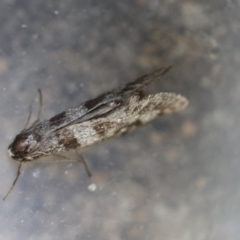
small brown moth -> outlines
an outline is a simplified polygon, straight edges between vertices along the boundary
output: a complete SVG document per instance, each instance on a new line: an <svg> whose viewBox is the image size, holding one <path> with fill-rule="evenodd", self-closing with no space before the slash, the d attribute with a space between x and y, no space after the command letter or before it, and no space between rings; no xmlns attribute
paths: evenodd
<svg viewBox="0 0 240 240"><path fill-rule="evenodd" d="M168 72L171 67L166 67L158 70L148 75L139 78L134 81L129 83L122 87L103 94L94 99L89 100L76 107L67 110L49 119L42 122L39 120L41 112L42 98L41 92L39 90L40 100L40 108L37 120L28 128L21 131L15 138L13 142L9 145L8 150L10 157L20 162L17 174L12 186L4 198L6 198L15 184L21 172L21 166L23 162L33 161L39 158L55 154L59 156L59 153L75 149L80 149L110 138L115 137L134 129L151 121L160 115L169 114L183 110L188 104L187 99L179 94L162 92L151 95L145 95L144 90L148 85L160 79L164 74ZM30 113L25 129L30 119ZM90 174L85 164L89 176ZM85 163L82 158L82 162Z"/></svg>

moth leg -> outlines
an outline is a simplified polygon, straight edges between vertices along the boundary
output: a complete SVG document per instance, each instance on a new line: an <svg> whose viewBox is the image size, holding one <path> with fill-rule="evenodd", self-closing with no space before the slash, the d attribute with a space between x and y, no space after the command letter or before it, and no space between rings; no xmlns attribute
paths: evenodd
<svg viewBox="0 0 240 240"><path fill-rule="evenodd" d="M33 123L32 126L39 122L40 120L41 115L42 111L43 102L42 97L42 93L41 89L38 89L39 99L39 108L37 118Z"/></svg>
<svg viewBox="0 0 240 240"><path fill-rule="evenodd" d="M83 164L88 175L88 177L91 177L92 175L85 160L81 154L79 154L76 150L76 152L80 159L78 161L83 163Z"/></svg>
<svg viewBox="0 0 240 240"><path fill-rule="evenodd" d="M12 185L7 193L4 197L3 200L5 200L8 196L12 190L16 183L21 173L22 162L20 162L18 168L17 173L15 179L12 184Z"/></svg>
<svg viewBox="0 0 240 240"><path fill-rule="evenodd" d="M91 177L92 175L90 171L86 162L82 156L83 155L78 154L78 157L79 155L80 159L73 159L66 156L65 156L58 154L53 154L58 157L69 161L69 160L71 161L75 161L83 163L85 170L86 171L88 176Z"/></svg>

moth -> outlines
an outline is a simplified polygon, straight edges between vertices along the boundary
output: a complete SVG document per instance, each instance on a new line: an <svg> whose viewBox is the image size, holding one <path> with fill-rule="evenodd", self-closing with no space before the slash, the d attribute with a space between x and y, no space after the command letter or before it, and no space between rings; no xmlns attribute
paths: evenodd
<svg viewBox="0 0 240 240"><path fill-rule="evenodd" d="M183 96L175 93L159 92L160 93L145 95L144 90L149 84L159 80L165 74L169 71L171 67L160 68L160 69L148 75L139 78L134 81L129 83L124 86L105 93L95 98L82 103L78 106L67 110L47 120L40 122L41 106L37 119L30 127L23 130L16 136L13 142L9 145L8 150L10 157L19 162L18 172L12 186L4 198L6 198L15 184L20 174L22 163L36 160L40 158L55 154L59 156L60 153L76 149L81 149L101 141L124 134L138 127L146 124L161 115L169 114L183 110L188 104L188 100ZM42 104L42 97L40 91L40 101Z"/></svg>

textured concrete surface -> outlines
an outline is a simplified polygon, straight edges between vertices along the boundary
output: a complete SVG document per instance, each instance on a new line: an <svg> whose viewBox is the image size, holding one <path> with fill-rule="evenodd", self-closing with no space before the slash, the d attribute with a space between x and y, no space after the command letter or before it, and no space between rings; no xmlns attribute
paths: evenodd
<svg viewBox="0 0 240 240"><path fill-rule="evenodd" d="M32 0L2 0L0 4L0 131L1 140L0 147L2 155L0 163L1 189L1 197L7 192L16 174L17 164L5 155L8 144L23 127L27 117L29 103L33 105L35 117L37 110L37 87L42 89L44 100L44 110L42 119L46 119L70 107L163 66L172 64L173 68L162 81L152 86L150 90L179 92L187 96L190 102L189 107L182 113L158 119L143 128L127 135L84 150L83 154L93 173L92 179L88 179L82 166L78 163L54 162L49 163L45 161L25 164L22 174L16 186L7 200L0 203L0 239L16 240L21 239L78 239L181 240L240 240L240 152L239 148L240 90L240 1L180 1L172 0L100 1L64 0L54 1ZM93 182L98 188L93 192L88 188Z"/></svg>

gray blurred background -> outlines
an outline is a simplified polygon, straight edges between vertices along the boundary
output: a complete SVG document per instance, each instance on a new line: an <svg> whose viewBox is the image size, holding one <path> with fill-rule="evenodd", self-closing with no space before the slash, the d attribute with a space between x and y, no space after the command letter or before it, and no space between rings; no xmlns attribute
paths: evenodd
<svg viewBox="0 0 240 240"><path fill-rule="evenodd" d="M24 164L23 172L11 194L5 202L0 202L0 239L19 240L26 239L39 240L71 239L152 240L233 240L240 239L240 151L239 147L240 135L239 131L240 103L240 2L232 0L195 1L187 0L183 1L169 0L98 1L68 0L49 1L37 0L2 0L0 4L0 127L1 142L0 147L2 155L0 163L1 197L7 192L16 174L17 163L7 157L6 150L15 135L21 131L27 118L29 104L33 105L35 117L38 109L38 100L37 89L41 88L43 93L44 107L42 119L46 119L66 109L130 81L163 66L171 64L173 68L161 81L149 88L156 91L172 91L186 95L190 102L189 107L181 113L157 119L150 124L129 134L86 149L83 154L93 174L92 180L88 178L81 164L74 162L41 162ZM90 192L89 187L93 182L98 188Z"/></svg>

